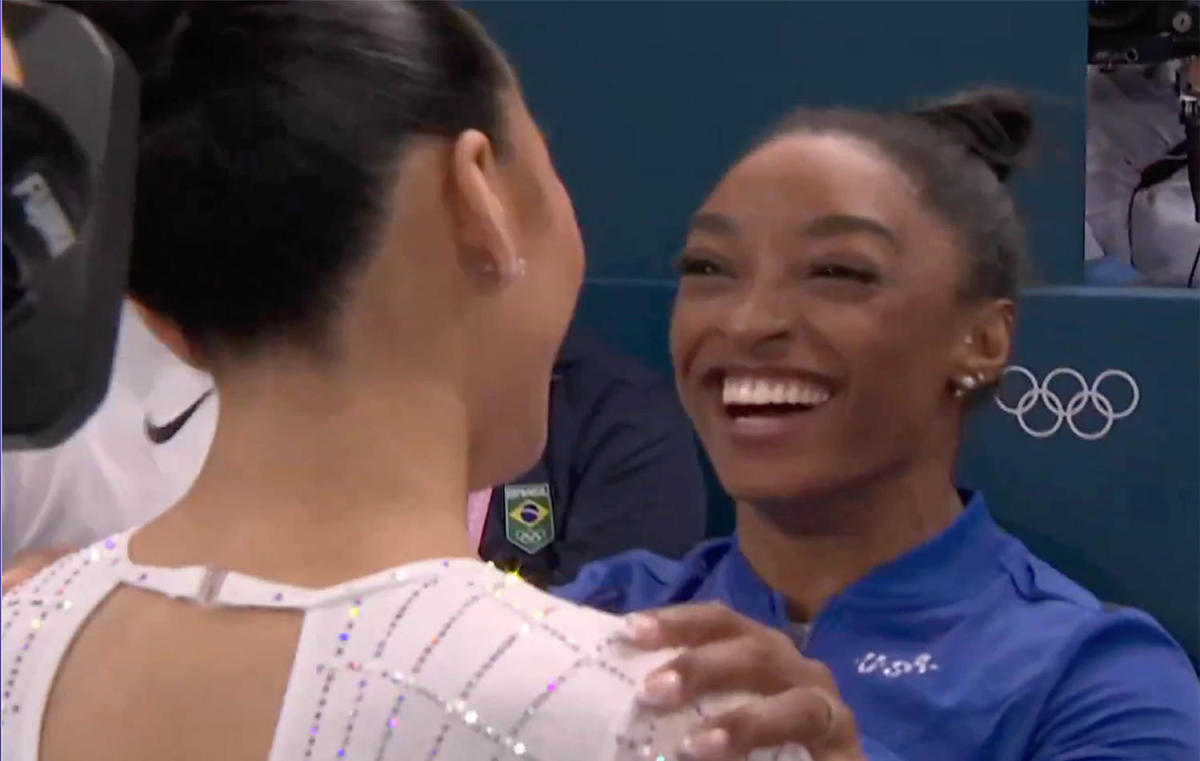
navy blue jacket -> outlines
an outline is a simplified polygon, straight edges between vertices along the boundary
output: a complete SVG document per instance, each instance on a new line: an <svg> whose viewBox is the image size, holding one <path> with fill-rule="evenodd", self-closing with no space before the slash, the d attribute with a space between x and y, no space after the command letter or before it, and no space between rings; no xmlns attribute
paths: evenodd
<svg viewBox="0 0 1200 761"><path fill-rule="evenodd" d="M542 458L530 472L494 489L480 547L481 556L506 569L519 568L526 579L543 586L568 582L584 564L630 549L646 549L663 556L679 558L705 538L706 500L698 448L690 421L681 409L672 382L573 327L560 353L551 390L548 441ZM511 503L505 499L505 485L548 485L551 494L554 538L550 545L530 555L509 539Z"/></svg>

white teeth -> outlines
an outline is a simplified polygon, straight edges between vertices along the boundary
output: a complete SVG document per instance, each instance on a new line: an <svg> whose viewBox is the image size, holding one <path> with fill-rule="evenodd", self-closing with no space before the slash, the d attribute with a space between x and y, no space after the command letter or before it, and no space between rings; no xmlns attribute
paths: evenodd
<svg viewBox="0 0 1200 761"><path fill-rule="evenodd" d="M752 405L791 404L809 406L816 406L828 400L832 392L822 385L810 381L793 378L767 378L733 377L725 377L722 393L722 403L729 405Z"/></svg>
<svg viewBox="0 0 1200 761"><path fill-rule="evenodd" d="M787 403L787 399L789 390L783 383L775 383L770 385L769 391L770 393L770 402L774 404L782 404Z"/></svg>
<svg viewBox="0 0 1200 761"><path fill-rule="evenodd" d="M766 404L771 402L773 386L771 382L763 380L757 380L753 382L752 401L756 404Z"/></svg>

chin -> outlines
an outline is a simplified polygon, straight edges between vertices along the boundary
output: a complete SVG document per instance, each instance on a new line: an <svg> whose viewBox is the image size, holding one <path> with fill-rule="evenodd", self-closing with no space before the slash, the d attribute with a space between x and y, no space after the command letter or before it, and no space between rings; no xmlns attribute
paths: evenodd
<svg viewBox="0 0 1200 761"><path fill-rule="evenodd" d="M726 490L736 501L767 509L792 509L801 504L822 501L847 485L847 479L840 475L836 467L825 467L814 459L809 460L802 466L779 463L757 462L745 462L716 468L719 479Z"/></svg>

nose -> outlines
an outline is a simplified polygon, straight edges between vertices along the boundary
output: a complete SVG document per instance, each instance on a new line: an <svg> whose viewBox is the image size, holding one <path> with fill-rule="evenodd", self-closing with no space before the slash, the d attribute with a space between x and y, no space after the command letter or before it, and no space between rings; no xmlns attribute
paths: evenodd
<svg viewBox="0 0 1200 761"><path fill-rule="evenodd" d="M791 335L791 324L783 297L783 290L762 278L737 294L737 301L729 313L726 329L732 339L747 348L776 343L785 342Z"/></svg>

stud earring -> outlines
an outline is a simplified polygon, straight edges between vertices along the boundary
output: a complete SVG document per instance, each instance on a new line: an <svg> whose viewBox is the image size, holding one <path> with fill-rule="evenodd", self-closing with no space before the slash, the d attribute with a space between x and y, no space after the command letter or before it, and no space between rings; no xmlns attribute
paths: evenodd
<svg viewBox="0 0 1200 761"><path fill-rule="evenodd" d="M508 273L510 277L514 279L523 277L527 271L527 259L520 257L516 259L510 272Z"/></svg>
<svg viewBox="0 0 1200 761"><path fill-rule="evenodd" d="M526 274L527 268L527 261L523 258L518 258L511 268L507 269L504 273L506 279L514 279L522 277ZM493 262L487 262L482 266L481 270L486 274L493 275L500 271Z"/></svg>
<svg viewBox="0 0 1200 761"><path fill-rule="evenodd" d="M965 375L958 379L955 385L954 392L954 396L960 398L973 391L981 385L983 381L982 373L973 375Z"/></svg>

